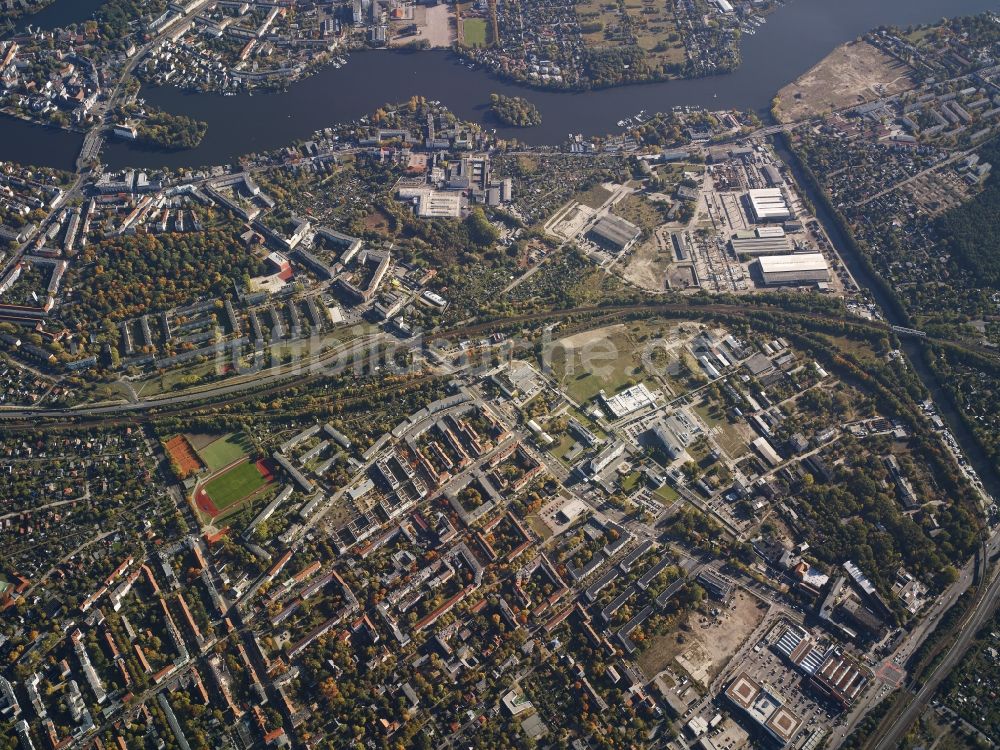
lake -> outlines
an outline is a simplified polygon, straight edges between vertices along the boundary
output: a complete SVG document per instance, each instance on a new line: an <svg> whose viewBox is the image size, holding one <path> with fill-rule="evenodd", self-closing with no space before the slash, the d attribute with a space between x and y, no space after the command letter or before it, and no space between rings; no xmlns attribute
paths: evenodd
<svg viewBox="0 0 1000 750"><path fill-rule="evenodd" d="M90 19L99 7L103 4L104 0L57 0L36 13L24 15L16 20L14 24L16 32L25 31L28 25L47 30L64 27Z"/></svg>
<svg viewBox="0 0 1000 750"><path fill-rule="evenodd" d="M699 79L646 84L584 92L538 91L504 82L482 69L471 70L446 51L410 52L373 51L353 53L348 64L340 69L330 67L290 86L288 92L231 96L187 93L170 87L144 89L143 95L151 105L208 122L208 133L198 149L167 153L123 142L109 142L101 155L111 167L203 166L230 162L245 153L269 150L306 137L319 128L360 117L387 102L403 101L415 94L442 101L460 117L497 128L498 133L531 144L558 144L570 133L592 135L619 131L617 121L640 112L666 111L677 105L748 109L766 113L775 92L813 66L833 48L881 25L907 25L934 21L945 15L960 15L1000 9L1000 0L794 0L770 16L756 34L742 39L743 63L735 73ZM31 130L0 119L0 158L72 168L65 154L80 146L80 137L48 129ZM487 111L490 92L525 95L541 110L543 125L528 129L503 128Z"/></svg>

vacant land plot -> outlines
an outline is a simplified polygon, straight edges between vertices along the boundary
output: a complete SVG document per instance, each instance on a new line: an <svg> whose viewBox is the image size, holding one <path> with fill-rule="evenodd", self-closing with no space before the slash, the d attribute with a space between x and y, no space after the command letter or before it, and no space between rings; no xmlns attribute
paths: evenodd
<svg viewBox="0 0 1000 750"><path fill-rule="evenodd" d="M204 493L218 512L222 512L231 506L248 497L271 481L271 475L257 463L246 461L209 480L199 491Z"/></svg>
<svg viewBox="0 0 1000 750"><path fill-rule="evenodd" d="M393 46L402 46L416 42L425 41L433 48L449 48L457 39L457 26L451 5L441 4L431 7L418 6L414 8L412 20L407 18L393 23L396 33L405 26L416 25L416 33L402 36L395 35L389 43Z"/></svg>
<svg viewBox="0 0 1000 750"><path fill-rule="evenodd" d="M392 232L392 227L395 223L394 218L390 216L381 208L376 208L363 219L364 225L367 230L377 232L384 235L390 235Z"/></svg>
<svg viewBox="0 0 1000 750"><path fill-rule="evenodd" d="M600 208L613 195L612 191L599 184L593 186L587 190L574 196L577 202L594 209Z"/></svg>
<svg viewBox="0 0 1000 750"><path fill-rule="evenodd" d="M697 613L690 614L686 624L669 633L649 640L638 660L639 665L645 675L651 678L667 667L672 661L677 661L679 666L701 682L709 682L719 675L728 662L763 619L765 614L758 601L748 594L740 590L718 619L710 619Z"/></svg>
<svg viewBox="0 0 1000 750"><path fill-rule="evenodd" d="M478 18L469 18L462 21L464 44L470 47L482 47L488 45L488 24L486 19Z"/></svg>
<svg viewBox="0 0 1000 750"><path fill-rule="evenodd" d="M723 423L725 416L722 408L719 403L705 398L695 406L695 410L707 427L713 428Z"/></svg>
<svg viewBox="0 0 1000 750"><path fill-rule="evenodd" d="M739 425L724 423L714 434L715 439L722 450L729 458L734 460L739 458L747 452L747 445L753 439L752 435L743 434L749 432L749 428L745 426L745 430L741 430Z"/></svg>
<svg viewBox="0 0 1000 750"><path fill-rule="evenodd" d="M216 471L246 456L252 447L244 433L232 433L217 439L198 449L198 455L211 471Z"/></svg>
<svg viewBox="0 0 1000 750"><path fill-rule="evenodd" d="M664 227L655 231L650 239L638 244L628 260L623 273L625 279L638 286L654 291L663 291L666 287L667 276L674 263L674 253L669 231Z"/></svg>
<svg viewBox="0 0 1000 750"><path fill-rule="evenodd" d="M913 88L912 68L885 54L866 42L852 42L838 48L797 80L780 90L776 115L781 122L792 122L812 118L823 113L848 107L905 91Z"/></svg>
<svg viewBox="0 0 1000 750"><path fill-rule="evenodd" d="M664 213L660 208L639 195L633 194L626 196L615 205L613 213L631 222L649 234L657 227L666 221Z"/></svg>

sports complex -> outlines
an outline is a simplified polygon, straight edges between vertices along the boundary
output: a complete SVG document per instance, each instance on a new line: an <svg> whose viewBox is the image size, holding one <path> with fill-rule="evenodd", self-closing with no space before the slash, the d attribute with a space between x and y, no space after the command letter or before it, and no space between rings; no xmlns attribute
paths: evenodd
<svg viewBox="0 0 1000 750"><path fill-rule="evenodd" d="M200 475L192 495L196 509L207 520L214 520L231 514L262 492L274 479L272 468L267 460L255 460L251 457L256 453L254 445L242 431L222 435L188 434L175 435L163 444L171 460L182 476Z"/></svg>

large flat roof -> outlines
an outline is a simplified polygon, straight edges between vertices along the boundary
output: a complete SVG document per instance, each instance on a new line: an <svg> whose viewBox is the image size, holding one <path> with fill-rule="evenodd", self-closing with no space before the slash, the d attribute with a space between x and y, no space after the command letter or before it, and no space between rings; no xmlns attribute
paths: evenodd
<svg viewBox="0 0 1000 750"><path fill-rule="evenodd" d="M767 188L765 189L750 189L747 194L754 214L759 218L782 218L790 215L790 209L780 188Z"/></svg>
<svg viewBox="0 0 1000 750"><path fill-rule="evenodd" d="M749 709L761 689L760 685L745 673L741 673L730 685L726 691L726 695L736 703L745 709Z"/></svg>
<svg viewBox="0 0 1000 750"><path fill-rule="evenodd" d="M790 741L795 734L801 724L801 720L791 711L783 706L779 706L771 715L767 721L766 725L773 733L786 742Z"/></svg>
<svg viewBox="0 0 1000 750"><path fill-rule="evenodd" d="M622 247L626 246L641 234L640 228L620 217L611 214L607 214L599 220L590 231L606 240Z"/></svg>
<svg viewBox="0 0 1000 750"><path fill-rule="evenodd" d="M736 705L745 711L748 717L779 741L786 743L792 738L801 726L802 720L785 705L786 701L774 690L752 679L746 672L742 672L732 682L725 691L725 695Z"/></svg>
<svg viewBox="0 0 1000 750"><path fill-rule="evenodd" d="M748 238L736 237L731 238L730 243L733 250L736 254L749 255L789 254L792 248L787 238L783 235L779 236L752 237Z"/></svg>
<svg viewBox="0 0 1000 750"><path fill-rule="evenodd" d="M762 273L769 274L789 272L830 270L823 253L796 253L796 254L762 256L758 259Z"/></svg>

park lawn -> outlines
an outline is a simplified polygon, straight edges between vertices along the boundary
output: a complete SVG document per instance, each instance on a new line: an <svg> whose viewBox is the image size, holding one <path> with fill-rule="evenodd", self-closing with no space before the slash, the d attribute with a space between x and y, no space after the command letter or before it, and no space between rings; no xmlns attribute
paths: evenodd
<svg viewBox="0 0 1000 750"><path fill-rule="evenodd" d="M238 460L247 456L249 446L247 437L240 432L226 435L197 450L199 456L209 469L214 472Z"/></svg>
<svg viewBox="0 0 1000 750"><path fill-rule="evenodd" d="M269 481L261 473L256 464L248 461L241 464L210 480L205 484L204 489L217 509L222 511L247 497L265 485Z"/></svg>
<svg viewBox="0 0 1000 750"><path fill-rule="evenodd" d="M652 494L661 499L666 505L674 502L679 498L679 494L675 489L665 483Z"/></svg>
<svg viewBox="0 0 1000 750"><path fill-rule="evenodd" d="M487 45L488 25L486 19L476 18L470 18L463 21L463 31L465 44L470 47L483 47Z"/></svg>
<svg viewBox="0 0 1000 750"><path fill-rule="evenodd" d="M621 485L623 492L629 493L638 487L643 474L639 471L634 471L622 480Z"/></svg>

